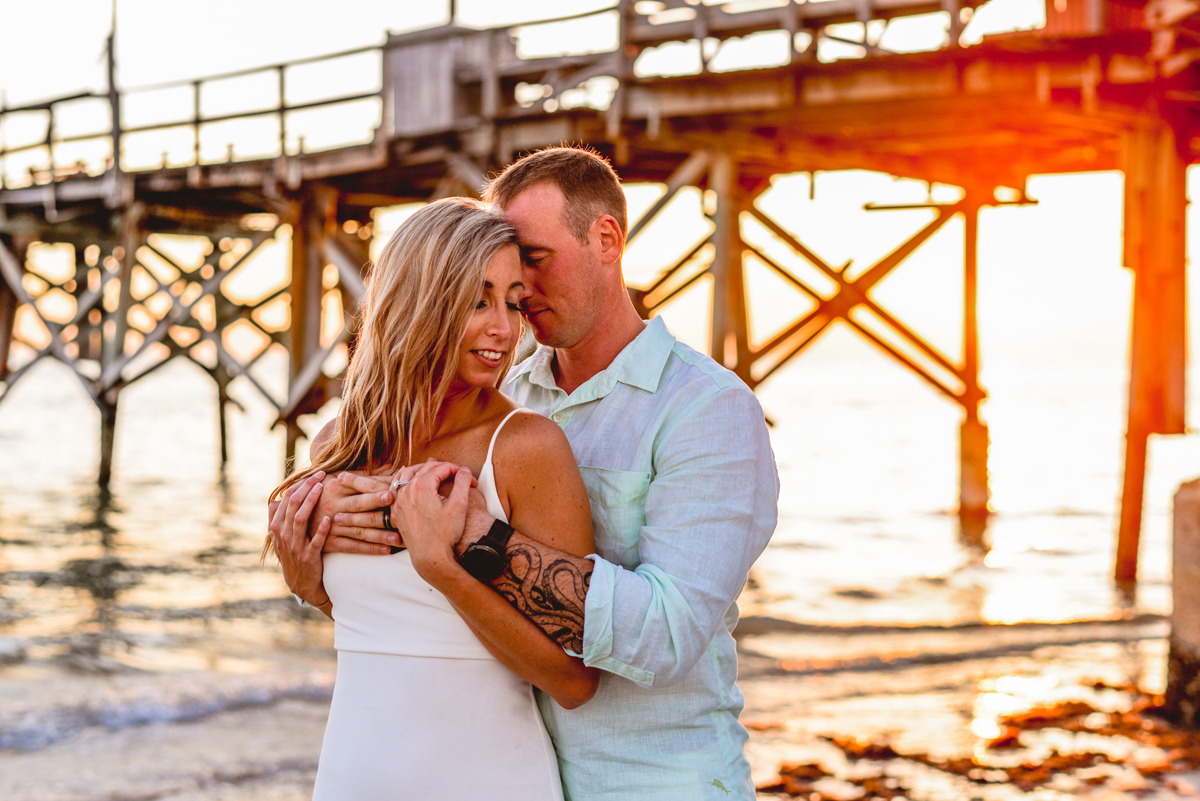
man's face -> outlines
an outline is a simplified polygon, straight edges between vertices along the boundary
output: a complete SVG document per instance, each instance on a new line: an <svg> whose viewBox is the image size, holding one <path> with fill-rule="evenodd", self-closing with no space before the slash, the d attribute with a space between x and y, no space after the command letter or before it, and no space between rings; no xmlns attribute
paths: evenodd
<svg viewBox="0 0 1200 801"><path fill-rule="evenodd" d="M546 183L533 186L516 195L507 206L498 209L517 229L521 252L525 289L521 299L525 317L539 342L558 348L572 348L595 330L603 311L604 266L600 260L595 225L587 244L579 243L563 221L564 196L557 186Z"/></svg>

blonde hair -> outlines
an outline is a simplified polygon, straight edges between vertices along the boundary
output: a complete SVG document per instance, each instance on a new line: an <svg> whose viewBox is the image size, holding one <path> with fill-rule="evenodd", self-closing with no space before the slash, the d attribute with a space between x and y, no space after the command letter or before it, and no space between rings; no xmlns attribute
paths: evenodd
<svg viewBox="0 0 1200 801"><path fill-rule="evenodd" d="M275 501L290 486L314 474L377 465L412 456L413 444L433 437L437 413L458 370L460 341L483 289L488 263L504 246L517 244L515 228L474 199L446 198L421 208L404 222L383 249L370 274L357 345L343 381L342 402L333 436L312 454L310 466L292 472L270 496ZM519 330L501 365L497 388L514 360ZM271 551L269 536L262 557Z"/></svg>

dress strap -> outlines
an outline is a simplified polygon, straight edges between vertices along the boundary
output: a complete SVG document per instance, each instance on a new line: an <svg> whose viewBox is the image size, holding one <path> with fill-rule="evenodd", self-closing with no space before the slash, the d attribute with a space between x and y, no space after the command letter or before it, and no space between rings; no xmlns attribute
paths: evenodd
<svg viewBox="0 0 1200 801"><path fill-rule="evenodd" d="M496 428L491 439L485 460L485 468L491 465L494 447L501 430L508 421L517 413L526 410L522 407L518 407L510 412L501 422Z"/></svg>

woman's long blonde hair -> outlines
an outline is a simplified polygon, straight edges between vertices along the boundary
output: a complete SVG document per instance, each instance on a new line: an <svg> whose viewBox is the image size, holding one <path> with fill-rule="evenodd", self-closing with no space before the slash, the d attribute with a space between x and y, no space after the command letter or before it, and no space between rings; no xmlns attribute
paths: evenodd
<svg viewBox="0 0 1200 801"><path fill-rule="evenodd" d="M414 442L421 443L433 437L437 413L458 370L459 347L468 320L480 298L489 262L505 245L516 245L516 229L477 201L464 198L446 198L423 207L406 220L387 243L370 273L357 345L343 382L342 401L333 435L313 454L309 467L293 471L270 496L276 501L288 487L320 471L331 472L389 463L397 467L412 454ZM497 388L514 360L519 332L514 332L514 340L502 363ZM269 536L262 555L271 551Z"/></svg>

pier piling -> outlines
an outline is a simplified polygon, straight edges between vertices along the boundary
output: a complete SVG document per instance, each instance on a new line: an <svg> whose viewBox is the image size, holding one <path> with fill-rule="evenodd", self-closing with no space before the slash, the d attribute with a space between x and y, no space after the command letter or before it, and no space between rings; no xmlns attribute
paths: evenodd
<svg viewBox="0 0 1200 801"><path fill-rule="evenodd" d="M1174 128L1166 122L1138 127L1124 138L1122 152L1125 177L1125 226L1123 262L1135 275L1130 345L1126 445L1115 575L1116 581L1126 583L1136 580L1149 437L1153 434L1180 434L1185 432L1186 345L1186 166Z"/></svg>
<svg viewBox="0 0 1200 801"><path fill-rule="evenodd" d="M98 484L103 489L107 489L110 484L113 472L113 460L115 445L118 397L116 392L102 394L98 399L96 404L100 413L100 453L98 473Z"/></svg>
<svg viewBox="0 0 1200 801"><path fill-rule="evenodd" d="M980 406L985 395L978 380L980 368L977 307L978 291L978 224L981 189L972 188L964 204L964 244L963 355L961 371L962 392L960 401L964 409L964 420L960 429L960 492L959 515L961 536L965 542L980 547L984 546L990 496L988 469L989 432L987 427L980 417Z"/></svg>

